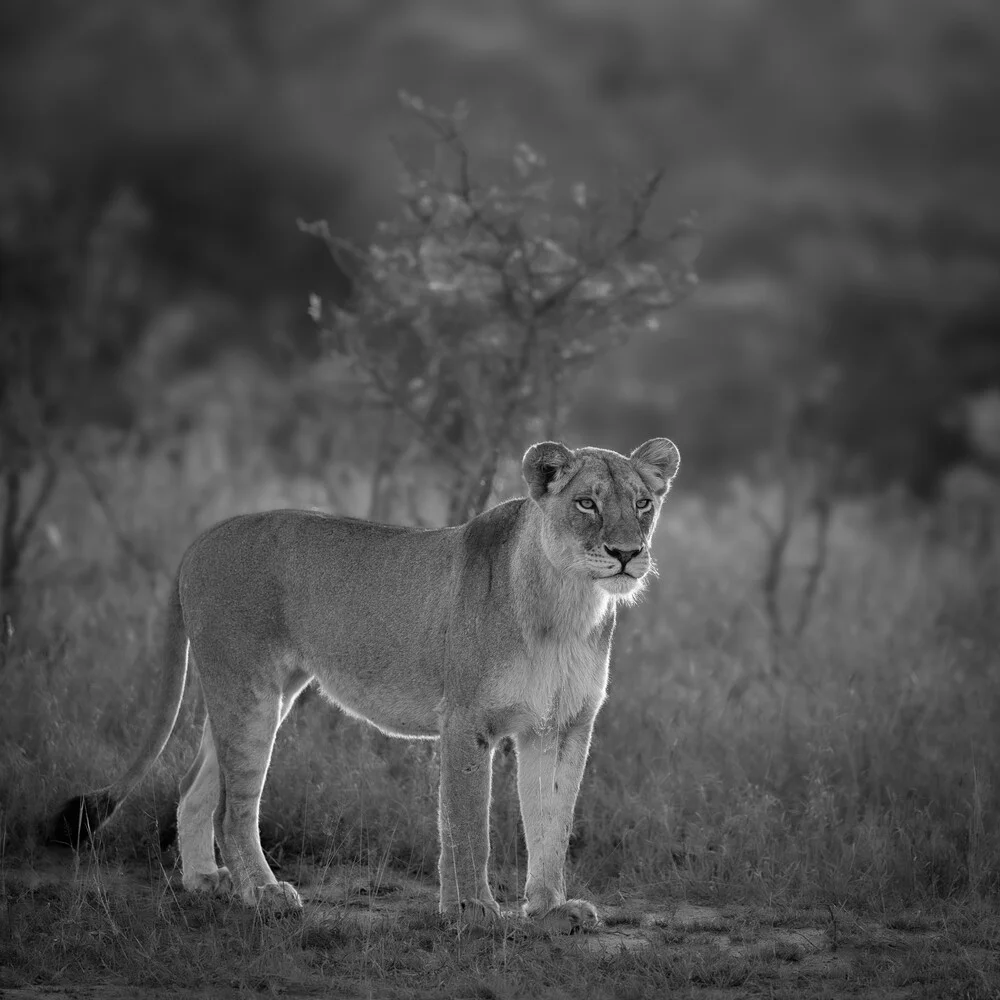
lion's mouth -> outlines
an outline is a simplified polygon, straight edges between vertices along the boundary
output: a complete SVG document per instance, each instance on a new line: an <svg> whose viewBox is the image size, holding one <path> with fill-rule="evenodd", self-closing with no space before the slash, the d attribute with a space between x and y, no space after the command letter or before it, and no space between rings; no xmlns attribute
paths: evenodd
<svg viewBox="0 0 1000 1000"><path fill-rule="evenodd" d="M641 580L641 576L629 572L625 570L619 570L618 572L601 576L597 579L619 581L637 581Z"/></svg>

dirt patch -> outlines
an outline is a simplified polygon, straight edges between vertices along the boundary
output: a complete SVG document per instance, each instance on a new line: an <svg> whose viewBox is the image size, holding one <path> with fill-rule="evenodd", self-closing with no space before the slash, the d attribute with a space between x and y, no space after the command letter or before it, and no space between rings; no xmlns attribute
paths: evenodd
<svg viewBox="0 0 1000 1000"><path fill-rule="evenodd" d="M339 996L455 997L473 995L519 996L526 982L559 984L552 996L615 996L618 985L648 995L703 992L714 997L824 995L929 996L963 982L965 997L1000 996L1000 920L995 907L956 911L944 918L902 912L877 922L840 909L715 906L637 898L622 906L597 900L604 924L592 932L559 936L520 918L513 900L503 906L507 920L496 932L460 934L436 913L437 890L432 881L385 869L292 866L280 874L299 884L306 905L302 916L269 922L233 901L192 897L181 890L178 872L102 865L64 855L26 866L0 868L0 999L23 1000L57 997L91 998L232 997L275 992L287 997L318 996L337 981Z"/></svg>
<svg viewBox="0 0 1000 1000"><path fill-rule="evenodd" d="M668 909L651 901L637 900L624 907L603 907L604 926L584 936L581 943L591 950L607 952L621 949L636 950L652 947L668 951L690 949L693 944L707 945L730 955L756 957L770 955L780 959L799 962L809 959L816 965L830 964L824 959L835 950L829 927L813 926L787 928L758 926L753 933L735 932L734 928L750 923L754 913L751 907L722 909L682 902Z"/></svg>

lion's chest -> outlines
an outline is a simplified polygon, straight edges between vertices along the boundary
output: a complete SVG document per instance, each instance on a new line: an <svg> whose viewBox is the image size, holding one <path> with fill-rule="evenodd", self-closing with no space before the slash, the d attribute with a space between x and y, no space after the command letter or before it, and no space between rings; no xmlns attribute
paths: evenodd
<svg viewBox="0 0 1000 1000"><path fill-rule="evenodd" d="M608 677L608 650L583 637L558 640L540 640L530 646L524 659L515 664L512 673L511 707L517 715L524 714L534 727L561 726L578 715L588 704L596 708L604 699Z"/></svg>

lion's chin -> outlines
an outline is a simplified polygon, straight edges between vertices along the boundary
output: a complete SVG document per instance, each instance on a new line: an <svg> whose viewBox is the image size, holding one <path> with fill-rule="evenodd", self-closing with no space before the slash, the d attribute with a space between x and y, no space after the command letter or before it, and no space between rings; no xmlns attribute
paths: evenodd
<svg viewBox="0 0 1000 1000"><path fill-rule="evenodd" d="M614 575L598 578L596 582L601 589L613 596L620 598L637 597L643 586L643 581L624 573L619 573Z"/></svg>

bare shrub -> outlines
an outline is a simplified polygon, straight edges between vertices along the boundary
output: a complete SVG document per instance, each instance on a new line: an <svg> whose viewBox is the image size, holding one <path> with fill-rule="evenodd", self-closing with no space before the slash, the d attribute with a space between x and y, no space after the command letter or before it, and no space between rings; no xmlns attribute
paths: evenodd
<svg viewBox="0 0 1000 1000"><path fill-rule="evenodd" d="M400 214L379 225L374 243L363 248L333 236L324 222L302 226L325 240L339 265L353 277L354 296L344 309L312 300L313 316L325 329L331 349L346 356L383 418L375 459L372 516L385 516L388 474L409 447L445 462L454 471L449 490L448 522L458 523L483 510L490 500L501 455L522 445L527 438L557 434L573 377L642 326L657 327L659 313L673 305L697 283L691 269L702 240L691 219L682 220L672 233L656 237L648 232L647 215L665 174L660 169L614 198L603 197L580 183L560 192L541 155L525 143L516 144L508 163L480 165L473 159L463 131L465 108L444 112L404 92L400 97L430 149L430 166L419 166L401 149Z"/></svg>

